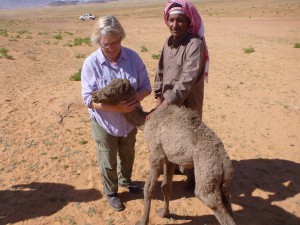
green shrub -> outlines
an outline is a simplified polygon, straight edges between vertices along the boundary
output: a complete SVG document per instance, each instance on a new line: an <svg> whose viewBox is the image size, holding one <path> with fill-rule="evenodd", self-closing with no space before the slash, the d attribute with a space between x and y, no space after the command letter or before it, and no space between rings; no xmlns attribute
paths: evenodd
<svg viewBox="0 0 300 225"><path fill-rule="evenodd" d="M252 47L248 47L250 48L246 48L242 49L245 51L243 52L249 54L255 52L254 48Z"/></svg>
<svg viewBox="0 0 300 225"><path fill-rule="evenodd" d="M154 59L159 59L160 58L160 54L152 54L152 56L150 56Z"/></svg>
<svg viewBox="0 0 300 225"><path fill-rule="evenodd" d="M73 35L73 33L71 32L65 31L64 33L69 35Z"/></svg>
<svg viewBox="0 0 300 225"><path fill-rule="evenodd" d="M73 47L74 46L73 43L69 42L63 45L65 47Z"/></svg>
<svg viewBox="0 0 300 225"><path fill-rule="evenodd" d="M22 30L17 32L19 34L23 34L27 33L32 34L28 31L26 30Z"/></svg>
<svg viewBox="0 0 300 225"><path fill-rule="evenodd" d="M294 48L300 48L300 43L295 43L294 46Z"/></svg>
<svg viewBox="0 0 300 225"><path fill-rule="evenodd" d="M13 57L12 56L7 54L8 52L8 50L4 48L1 48L0 51L1 57L3 57L7 59L13 60Z"/></svg>
<svg viewBox="0 0 300 225"><path fill-rule="evenodd" d="M0 30L0 35L3 36L8 37L8 33L7 30L1 29Z"/></svg>
<svg viewBox="0 0 300 225"><path fill-rule="evenodd" d="M79 53L75 56L77 59L81 58L85 58L85 54L81 54Z"/></svg>
<svg viewBox="0 0 300 225"><path fill-rule="evenodd" d="M58 40L61 40L62 39L62 35L60 34L56 35L53 37Z"/></svg>
<svg viewBox="0 0 300 225"><path fill-rule="evenodd" d="M83 145L89 143L85 140L83 140L79 141L80 144Z"/></svg>
<svg viewBox="0 0 300 225"><path fill-rule="evenodd" d="M89 37L85 38L75 38L74 41L74 46L80 46L84 44L89 45L91 45L91 41Z"/></svg>
<svg viewBox="0 0 300 225"><path fill-rule="evenodd" d="M49 32L38 32L37 35L49 35Z"/></svg>
<svg viewBox="0 0 300 225"><path fill-rule="evenodd" d="M77 71L79 72L77 72L68 79L71 81L81 81L81 74L82 68L81 68Z"/></svg>
<svg viewBox="0 0 300 225"><path fill-rule="evenodd" d="M148 50L145 46L141 46L141 52L147 52Z"/></svg>

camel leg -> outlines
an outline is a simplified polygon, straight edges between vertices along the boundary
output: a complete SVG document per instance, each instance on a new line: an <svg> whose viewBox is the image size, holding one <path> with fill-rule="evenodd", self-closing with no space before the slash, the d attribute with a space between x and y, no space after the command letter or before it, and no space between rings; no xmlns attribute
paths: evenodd
<svg viewBox="0 0 300 225"><path fill-rule="evenodd" d="M218 180L209 179L209 176L202 172L200 175L200 170L195 168L195 177L196 181L195 194L205 205L212 209L217 219L221 225L237 225L235 221L228 210L227 210L229 202L226 203L227 207L225 205L223 201L223 196L222 194L220 184L221 186L221 175L218 182Z"/></svg>
<svg viewBox="0 0 300 225"><path fill-rule="evenodd" d="M157 209L157 213L160 217L164 218L169 216L169 203L172 191L172 182L175 166L174 164L168 161L167 161L164 166L163 178L163 182L162 183L161 188L164 198L164 207L158 210Z"/></svg>
<svg viewBox="0 0 300 225"><path fill-rule="evenodd" d="M201 187L196 187L197 190L195 192L196 196L207 206L212 209L217 219L221 225L236 225L236 223L231 214L227 209L224 203L223 203L221 191L219 188L215 188L218 190L213 190L213 192L208 193L204 193L203 190L204 190L203 186L199 186Z"/></svg>
<svg viewBox="0 0 300 225"><path fill-rule="evenodd" d="M232 166L230 161L228 159L227 163L228 164L224 166L224 168L228 168L224 171L223 180L223 182L221 186L221 189L222 199L228 212L229 212L232 217L233 217L232 208L230 198L230 184L233 177L233 171Z"/></svg>
<svg viewBox="0 0 300 225"><path fill-rule="evenodd" d="M135 224L137 225L147 225L149 222L149 218L151 202L156 186L158 178L160 175L160 169L163 165L165 161L165 156L160 156L162 157L157 157L150 160L151 167L150 169L150 173L145 184L144 189L144 213L142 219Z"/></svg>
<svg viewBox="0 0 300 225"><path fill-rule="evenodd" d="M216 208L212 208L216 217L220 223L220 224L229 225L235 225L237 224L233 217L232 216L232 211L230 212L228 211L226 206L223 204L222 203L224 202L219 202L218 204L217 202Z"/></svg>
<svg viewBox="0 0 300 225"><path fill-rule="evenodd" d="M230 194L230 190L229 186L223 184L223 187L222 185L221 190L222 200L229 214L233 217L232 206L231 207Z"/></svg>

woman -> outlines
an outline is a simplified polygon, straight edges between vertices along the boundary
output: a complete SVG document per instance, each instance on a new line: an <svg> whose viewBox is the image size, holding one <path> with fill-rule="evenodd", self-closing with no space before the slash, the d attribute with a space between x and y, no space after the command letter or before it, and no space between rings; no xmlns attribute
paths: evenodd
<svg viewBox="0 0 300 225"><path fill-rule="evenodd" d="M156 108L166 105L175 104L179 106L184 106L192 109L196 111L200 119L202 119L204 86L204 79L207 78L208 64L208 53L204 36L204 27L201 18L194 5L184 0L169 0L166 5L164 11L164 20L170 31L171 35L165 42L159 62L154 84L155 98L157 99ZM188 177L188 181L192 187L194 185L194 175L193 170L187 170L184 172ZM147 119L151 118L151 114L150 114Z"/></svg>
<svg viewBox="0 0 300 225"><path fill-rule="evenodd" d="M91 39L100 46L98 50L91 54L84 62L81 75L82 87L82 95L84 102L88 108L92 125L93 134L97 147L98 159L101 175L103 187L103 191L106 195L109 203L112 208L118 211L123 211L125 207L118 195L118 185L128 188L129 192L135 193L140 191L140 188L132 183L131 178L135 152L134 145L135 145L137 129L128 123L122 113L130 112L139 107L142 100L151 93L151 86L146 68L140 57L133 51L122 46L121 43L125 36L124 30L118 20L112 15L100 17L95 26ZM137 92L134 101L128 102L122 102L114 106L101 103L96 103L92 102L92 93L108 85L110 81L117 78L124 78L128 79Z"/></svg>

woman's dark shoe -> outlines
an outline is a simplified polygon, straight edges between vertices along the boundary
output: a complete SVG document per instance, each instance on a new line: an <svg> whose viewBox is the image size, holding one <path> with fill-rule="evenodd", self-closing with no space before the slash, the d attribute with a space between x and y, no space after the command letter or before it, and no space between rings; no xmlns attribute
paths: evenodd
<svg viewBox="0 0 300 225"><path fill-rule="evenodd" d="M124 204L122 203L120 198L119 198L117 194L113 194L111 195L107 195L107 199L109 203L110 207L117 211L123 211L125 208Z"/></svg>
<svg viewBox="0 0 300 225"><path fill-rule="evenodd" d="M141 187L138 186L133 184L134 183L124 184L119 183L119 187L120 186L127 188L130 193L137 194L141 193L142 191Z"/></svg>

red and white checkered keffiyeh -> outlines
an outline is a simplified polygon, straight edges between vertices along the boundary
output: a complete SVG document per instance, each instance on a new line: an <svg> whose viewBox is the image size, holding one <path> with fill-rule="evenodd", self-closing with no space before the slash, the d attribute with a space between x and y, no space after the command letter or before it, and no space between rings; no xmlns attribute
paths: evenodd
<svg viewBox="0 0 300 225"><path fill-rule="evenodd" d="M165 6L164 13L164 20L166 24L168 24L168 20L169 14L171 11L178 10L182 11L189 19L191 23L189 29L188 27L188 32L199 36L204 42L206 46L205 59L206 57L205 70L205 79L207 82L208 78L209 58L209 56L207 46L205 41L204 32L204 26L201 17L193 4L184 0L168 0L168 1ZM173 7L170 8L170 6L175 3L178 3Z"/></svg>

